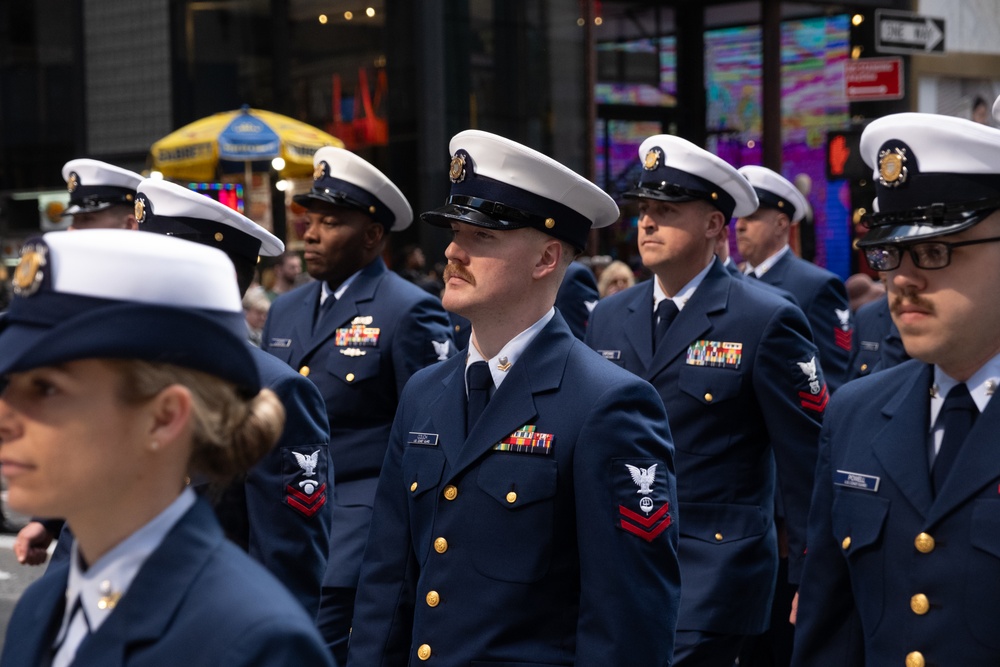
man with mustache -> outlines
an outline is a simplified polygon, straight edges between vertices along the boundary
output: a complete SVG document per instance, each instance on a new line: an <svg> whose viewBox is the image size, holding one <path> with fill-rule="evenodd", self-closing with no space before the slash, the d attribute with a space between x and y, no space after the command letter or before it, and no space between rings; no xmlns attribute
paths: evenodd
<svg viewBox="0 0 1000 667"><path fill-rule="evenodd" d="M593 313L585 341L605 357L655 385L666 407L677 449L676 460L681 523L679 555L683 583L674 666L732 667L745 638L767 630L779 564L779 544L774 515L776 484L785 502L790 560L788 577L795 583L800 573L819 426L829 393L803 311L785 299L730 275L715 254L716 242L731 218L752 213L759 204L751 184L727 162L677 136L657 135L645 140L638 151L643 167L638 185L624 195L639 200L639 253L655 278L600 301Z"/></svg>
<svg viewBox="0 0 1000 667"><path fill-rule="evenodd" d="M831 400L823 426L810 519L807 556L800 589L793 665L816 667L847 665L923 667L933 665L1000 665L1000 454L996 435L1000 430L1000 405L991 400L1000 380L1000 310L996 275L1000 260L1000 131L963 119L907 112L875 120L863 132L859 149L872 169L879 204L859 245L872 269L886 274L891 317L912 360L844 385Z"/></svg>
<svg viewBox="0 0 1000 667"><path fill-rule="evenodd" d="M468 352L414 375L401 398L380 483L362 572L348 664L358 667L425 664L440 667L496 665L603 667L614 665L665 667L670 664L679 593L673 448L662 403L651 386L600 358L577 339L553 304L567 266L585 244L591 228L609 225L619 218L616 203L593 184L540 153L496 135L468 129L451 139L451 194L446 205L422 215L424 222L452 229L443 304L472 321Z"/></svg>
<svg viewBox="0 0 1000 667"><path fill-rule="evenodd" d="M389 232L405 229L412 222L412 209L403 194L385 175L363 159L341 148L323 147L314 156L314 183L310 192L295 196L295 201L307 208L308 226L304 235L306 269L315 281L278 297L272 305L262 335L262 347L313 381L323 394L330 426L330 459L336 476L328 568L323 583L317 623L340 665L345 664L356 588L378 476L400 394L413 372L455 354L447 317L438 299L387 269L381 257Z"/></svg>

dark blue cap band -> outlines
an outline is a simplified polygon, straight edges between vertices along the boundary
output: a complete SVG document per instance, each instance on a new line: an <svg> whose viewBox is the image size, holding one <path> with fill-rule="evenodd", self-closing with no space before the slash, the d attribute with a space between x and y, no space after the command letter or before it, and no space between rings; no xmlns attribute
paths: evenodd
<svg viewBox="0 0 1000 667"><path fill-rule="evenodd" d="M722 188L707 180L689 172L661 164L653 170L643 170L636 188L625 193L624 197L635 198L649 198L680 202L699 199L706 201L723 213L727 220L732 217L736 204L734 198Z"/></svg>
<svg viewBox="0 0 1000 667"><path fill-rule="evenodd" d="M389 229L394 223L395 217L391 210L380 200L368 191L344 180L331 176L326 176L314 182L312 190L308 193L294 196L292 200L308 209L310 200L318 200L334 205L359 210L369 215L377 222Z"/></svg>
<svg viewBox="0 0 1000 667"><path fill-rule="evenodd" d="M791 219L795 217L796 209L792 203L769 190L753 187L757 194L760 206L776 209L785 214Z"/></svg>

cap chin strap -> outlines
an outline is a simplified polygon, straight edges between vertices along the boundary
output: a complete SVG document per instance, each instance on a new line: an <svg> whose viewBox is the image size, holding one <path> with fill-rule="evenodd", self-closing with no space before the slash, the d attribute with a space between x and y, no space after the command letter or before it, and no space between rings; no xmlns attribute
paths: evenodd
<svg viewBox="0 0 1000 667"><path fill-rule="evenodd" d="M964 222L976 217L982 217L982 213L989 213L1000 208L1000 196L954 204L936 203L902 211L886 212L874 212L866 214L862 219L863 224L869 229L877 227L893 225L924 224L935 226L943 226Z"/></svg>

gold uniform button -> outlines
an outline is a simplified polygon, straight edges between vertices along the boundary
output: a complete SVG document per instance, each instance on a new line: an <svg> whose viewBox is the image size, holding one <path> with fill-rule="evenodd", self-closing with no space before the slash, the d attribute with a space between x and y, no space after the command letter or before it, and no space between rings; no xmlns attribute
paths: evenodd
<svg viewBox="0 0 1000 667"><path fill-rule="evenodd" d="M418 484L415 480L410 486L410 490L411 492L415 492L418 488Z"/></svg>
<svg viewBox="0 0 1000 667"><path fill-rule="evenodd" d="M516 492L510 491L506 496L506 501L510 504L511 504L515 503L517 499L517 495Z"/></svg>
<svg viewBox="0 0 1000 667"><path fill-rule="evenodd" d="M923 654L917 651L907 653L905 660L905 667L925 667L926 663Z"/></svg>
<svg viewBox="0 0 1000 667"><path fill-rule="evenodd" d="M302 366L299 370L300 375L306 377L310 374L310 370L309 366Z"/></svg>
<svg viewBox="0 0 1000 667"><path fill-rule="evenodd" d="M443 491L443 495L446 500L453 501L457 497L458 493L457 487L453 485L447 485Z"/></svg>
<svg viewBox="0 0 1000 667"><path fill-rule="evenodd" d="M222 242L224 237L222 233L220 232L216 232L214 236L214 239L218 242Z"/></svg>
<svg viewBox="0 0 1000 667"><path fill-rule="evenodd" d="M436 607L440 602L440 597L437 591L429 591L426 596L426 602L428 606L432 607Z"/></svg>
<svg viewBox="0 0 1000 667"><path fill-rule="evenodd" d="M713 395L710 393L706 393L704 396L704 400L709 403L713 401Z"/></svg>
<svg viewBox="0 0 1000 667"><path fill-rule="evenodd" d="M910 602L911 610L918 615L924 615L929 611L930 607L929 601L926 595L922 594L917 594L912 596Z"/></svg>
<svg viewBox="0 0 1000 667"><path fill-rule="evenodd" d="M850 547L851 543L851 539L849 535L843 539L842 543L842 547L845 551L846 550Z"/></svg>
<svg viewBox="0 0 1000 667"><path fill-rule="evenodd" d="M716 541L722 541L723 539L723 535L720 533L716 533L715 536L714 535Z"/></svg>
<svg viewBox="0 0 1000 667"><path fill-rule="evenodd" d="M861 371L863 372L867 370L868 369L868 365L866 364L862 364L860 368Z"/></svg>
<svg viewBox="0 0 1000 667"><path fill-rule="evenodd" d="M434 544L434 548L437 553L441 554L445 553L448 549L448 544L446 538L440 537L435 539Z"/></svg>
<svg viewBox="0 0 1000 667"><path fill-rule="evenodd" d="M348 373L345 378L347 382L353 382L355 378L355 374L353 373Z"/></svg>
<svg viewBox="0 0 1000 667"><path fill-rule="evenodd" d="M431 656L431 647L426 644L422 644L417 650L417 657L422 661L428 660Z"/></svg>
<svg viewBox="0 0 1000 667"><path fill-rule="evenodd" d="M915 539L914 543L917 550L922 553L926 554L932 552L935 548L936 545L933 537L926 533L922 532Z"/></svg>

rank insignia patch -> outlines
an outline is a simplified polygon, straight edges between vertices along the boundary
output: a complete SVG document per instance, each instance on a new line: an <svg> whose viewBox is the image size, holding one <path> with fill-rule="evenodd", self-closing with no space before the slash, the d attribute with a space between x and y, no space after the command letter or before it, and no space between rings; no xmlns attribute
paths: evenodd
<svg viewBox="0 0 1000 667"><path fill-rule="evenodd" d="M493 450L546 455L551 454L551 450L554 440L553 434L536 432L536 425L526 424L493 446Z"/></svg>
<svg viewBox="0 0 1000 667"><path fill-rule="evenodd" d="M834 309L839 322L839 328L834 328L835 344L843 349L850 351L852 347L852 330L850 326L850 310Z"/></svg>
<svg viewBox="0 0 1000 667"><path fill-rule="evenodd" d="M377 346L380 333L380 328L376 327L370 327L358 324L343 328L337 329L335 333L335 346L345 346L349 345L367 347L373 347Z"/></svg>
<svg viewBox="0 0 1000 667"><path fill-rule="evenodd" d="M736 369L740 367L743 343L699 340L688 347L686 361L688 365Z"/></svg>
<svg viewBox="0 0 1000 667"><path fill-rule="evenodd" d="M819 371L815 355L807 362L796 362L800 370L806 377L808 384L809 392L800 391L799 396L802 407L817 412L823 412L829 399L829 394L826 383L819 376Z"/></svg>
<svg viewBox="0 0 1000 667"><path fill-rule="evenodd" d="M316 449L310 452L288 448L283 453L283 473L284 503L307 518L314 516L326 503L328 499L326 479L327 479L327 453L325 449ZM308 448L297 448L301 450L308 450Z"/></svg>
<svg viewBox="0 0 1000 667"><path fill-rule="evenodd" d="M673 524L668 500L669 490L666 478L666 470L658 472L661 462L655 459L626 461L616 458L612 463L612 472L615 494L619 502L616 526L647 541L651 542Z"/></svg>

